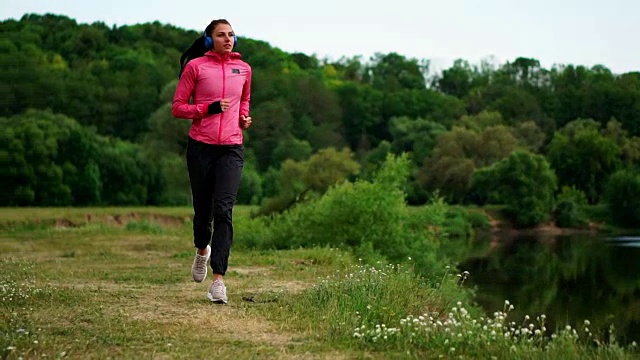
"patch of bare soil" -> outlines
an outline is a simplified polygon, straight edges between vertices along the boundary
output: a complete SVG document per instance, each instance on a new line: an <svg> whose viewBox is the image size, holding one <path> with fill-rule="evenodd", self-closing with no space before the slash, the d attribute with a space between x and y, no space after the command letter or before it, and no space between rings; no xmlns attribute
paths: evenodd
<svg viewBox="0 0 640 360"><path fill-rule="evenodd" d="M99 223L114 226L124 226L131 222L138 221L148 221L159 225L163 227L177 227L182 226L192 219L190 217L166 215L160 214L142 214L132 212L132 213L116 215L99 215L87 214L80 218L73 220L65 218L55 219L53 226L56 228L70 228L88 225L94 223Z"/></svg>
<svg viewBox="0 0 640 360"><path fill-rule="evenodd" d="M84 291L99 291L104 295L100 296L101 309L107 317L116 316L123 316L134 320L159 324L169 332L184 333L197 329L206 329L212 334L235 340L282 347L296 343L296 334L284 331L258 315L246 311L246 306L252 302L245 299L241 294L253 293L262 302L261 292L284 291L298 291L309 285L299 281L275 281L261 274L271 273L271 269L263 267L245 267L234 270L246 274L254 274L261 277L259 288L249 288L250 284L239 279L232 284L230 290L230 301L228 305L213 305L206 297L208 281L202 284L188 282L170 285L131 286L109 281L96 281L89 283L51 283L52 286L60 288L72 288Z"/></svg>
<svg viewBox="0 0 640 360"><path fill-rule="evenodd" d="M557 235L569 235L573 234L596 233L600 231L603 225L595 223L590 223L586 228L563 228L559 227L553 222L545 223L533 228L523 229L516 228L510 223L493 218L489 213L485 212L485 215L489 218L489 222L491 227L491 232L496 233L508 233L513 235L526 234Z"/></svg>

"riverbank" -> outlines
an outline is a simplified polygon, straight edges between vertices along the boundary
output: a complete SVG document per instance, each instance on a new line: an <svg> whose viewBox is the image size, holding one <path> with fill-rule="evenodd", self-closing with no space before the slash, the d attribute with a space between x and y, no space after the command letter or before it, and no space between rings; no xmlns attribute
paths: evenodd
<svg viewBox="0 0 640 360"><path fill-rule="evenodd" d="M482 229L495 233L519 235L544 235L555 236L562 235L595 234L617 235L640 234L640 228L634 229L623 228L616 225L612 222L605 206L597 205L586 208L586 225L578 227L561 227L551 220L532 228L519 228L513 225L502 213L503 207L499 206L477 207L466 207L467 211L481 214L487 217L488 226Z"/></svg>
<svg viewBox="0 0 640 360"><path fill-rule="evenodd" d="M501 304L493 316L487 316L475 306L461 279L465 274L448 273L442 277L417 277L410 265L364 265L348 251L325 247L285 250L253 250L237 247L232 254L226 279L230 300L228 306L214 306L205 297L208 283L198 284L189 279L193 251L189 248L190 225L162 221L161 213L183 217L182 211L158 209L133 217L130 209L93 210L88 217L76 211L64 217L76 226L62 226L39 220L39 210L29 209L27 215L38 226L5 227L0 244L0 289L2 297L0 323L0 356L7 359L52 357L83 358L204 358L213 357L293 359L476 358L532 359L545 358L580 359L630 359L639 354L635 347L619 347L600 334L591 334L583 328L558 329L556 337L547 336L546 330L554 331L539 314L528 320L514 317L510 303ZM240 221L248 214L242 208L237 215ZM108 216L117 216L125 223L112 222ZM12 221L28 221L14 213Z"/></svg>

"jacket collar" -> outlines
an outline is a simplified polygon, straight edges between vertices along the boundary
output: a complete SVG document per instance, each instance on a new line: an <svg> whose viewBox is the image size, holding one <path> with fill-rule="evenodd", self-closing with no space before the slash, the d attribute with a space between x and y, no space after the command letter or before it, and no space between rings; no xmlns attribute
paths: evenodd
<svg viewBox="0 0 640 360"><path fill-rule="evenodd" d="M232 59L237 59L241 58L241 54L238 52L233 52L222 54L219 53L212 50L210 50L204 54L206 56L216 60L223 61L224 61Z"/></svg>

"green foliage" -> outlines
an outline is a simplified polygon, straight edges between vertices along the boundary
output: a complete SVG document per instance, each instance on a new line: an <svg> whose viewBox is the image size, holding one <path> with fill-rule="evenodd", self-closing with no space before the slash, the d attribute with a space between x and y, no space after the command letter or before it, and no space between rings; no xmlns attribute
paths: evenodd
<svg viewBox="0 0 640 360"><path fill-rule="evenodd" d="M289 137L279 142L277 146L273 151L273 160L271 165L275 167L279 167L281 163L288 159L295 161L303 161L308 159L313 152L312 148L308 141L296 139L295 137Z"/></svg>
<svg viewBox="0 0 640 360"><path fill-rule="evenodd" d="M2 183L8 187L7 198L3 200L3 205L52 205L63 206L75 204L90 204L100 199L101 175L95 164L98 149L93 142L95 135L70 118L48 112L29 111L23 115L1 119L2 126L5 130L0 151L3 164ZM79 157L78 154L87 154Z"/></svg>
<svg viewBox="0 0 640 360"><path fill-rule="evenodd" d="M610 213L613 215L614 221L620 225L630 227L636 228L640 227L640 173L638 170L626 169L617 172L612 175L606 186L606 198Z"/></svg>
<svg viewBox="0 0 640 360"><path fill-rule="evenodd" d="M343 112L342 113L345 139L352 149L358 149L362 147L376 146L383 138L379 131L384 130L384 126L382 114L382 107L383 93L369 86L351 82L346 82L338 86L335 91L338 95Z"/></svg>
<svg viewBox="0 0 640 360"><path fill-rule="evenodd" d="M351 249L356 255L368 262L380 260L402 262L411 257L423 272L436 271L441 268L437 252L438 244L436 235L443 225L445 208L443 201L410 214L404 200L403 188L410 168L410 161L407 156L394 157L390 154L371 182L360 180L342 183L330 188L323 196L275 216L270 224L269 239L260 246L282 249L288 248L320 246L343 247Z"/></svg>
<svg viewBox="0 0 640 360"><path fill-rule="evenodd" d="M439 135L446 133L447 129L443 125L429 120L421 119L413 119L406 117L396 117L392 118L389 125L391 134L393 139L392 145L394 153L399 154L403 152L413 152L412 157L416 164L422 164L425 158L429 156L436 144L436 140Z"/></svg>
<svg viewBox="0 0 640 360"><path fill-rule="evenodd" d="M3 206L30 205L47 206L136 204L140 205L157 203L159 195L162 190L162 177L160 168L146 156L140 146L120 140L104 138L81 126L71 118L49 112L30 110L26 114L0 120L5 130L0 151L0 158L3 162L2 182L10 189L2 200Z"/></svg>
<svg viewBox="0 0 640 360"><path fill-rule="evenodd" d="M541 130L539 126L532 121L525 121L512 128L512 133L519 143L521 147L529 151L534 153L538 153L545 143L546 139L545 133Z"/></svg>
<svg viewBox="0 0 640 360"><path fill-rule="evenodd" d="M474 131L479 132L486 128L498 126L506 124L503 117L499 112L493 111L487 111L485 110L476 115L466 115L461 117L459 122L462 126L466 128Z"/></svg>
<svg viewBox="0 0 640 360"><path fill-rule="evenodd" d="M258 205L263 197L263 192L262 179L254 165L245 159L245 164L243 169L242 176L237 195L237 204L243 204Z"/></svg>
<svg viewBox="0 0 640 360"><path fill-rule="evenodd" d="M498 125L496 126L488 126L477 132L468 128L456 127L451 131L439 137L432 156L426 159L419 171L417 178L420 185L427 189L434 190L439 189L450 201L463 202L467 198L473 174L476 168L490 165L508 156L518 146L517 141L505 126ZM477 122L474 119L466 118L464 122L472 124ZM482 123L486 114L479 117L478 123Z"/></svg>
<svg viewBox="0 0 640 360"><path fill-rule="evenodd" d="M408 59L396 53L382 54L379 53L374 56L371 66L372 84L375 88L385 91L395 91L403 89L423 89L425 86L424 72L427 67L425 64L419 64L416 59Z"/></svg>
<svg viewBox="0 0 640 360"><path fill-rule="evenodd" d="M573 187L562 187L562 191L558 196L556 200L555 219L556 225L563 228L575 228L584 227L588 223L585 211L587 204L587 200L585 194L581 191Z"/></svg>
<svg viewBox="0 0 640 360"><path fill-rule="evenodd" d="M287 316L302 328L312 324L318 331L320 336L330 338L332 342L354 340L354 328L364 325L364 328L375 329L376 325L395 323L396 319L420 312L425 308L445 306L450 302L456 300L451 298L441 299L437 290L427 284L423 278L419 277L407 266L400 266L375 264L374 266L358 265L333 275L301 293L284 300L278 307L287 311L275 309L271 316ZM458 291L457 298L464 298L465 294Z"/></svg>
<svg viewBox="0 0 640 360"><path fill-rule="evenodd" d="M358 248L367 242L371 244L376 251L382 251L392 254L391 258L398 257L402 254L409 254L402 236L402 220L406 215L402 195L382 185L363 182L354 183L346 183L331 189L321 198L317 201L304 206L297 207L276 221L274 228L274 241L277 246L296 247L300 246L329 245L337 247L344 246Z"/></svg>
<svg viewBox="0 0 640 360"><path fill-rule="evenodd" d="M103 200L105 204L118 205L146 205L149 198L159 194L152 193L151 183L159 177L160 168L146 156L141 148L137 145L114 139L97 139L101 150L98 164L101 170L103 185Z"/></svg>
<svg viewBox="0 0 640 360"><path fill-rule="evenodd" d="M496 204L504 204L503 193L500 188L496 184L500 181L499 177L499 173L495 171L494 167L489 166L475 170L472 176L469 191L470 200L477 205Z"/></svg>
<svg viewBox="0 0 640 360"><path fill-rule="evenodd" d="M124 228L127 231L139 233L154 234L161 234L164 232L163 228L159 225L155 223L144 220L139 221L131 221L127 222Z"/></svg>
<svg viewBox="0 0 640 360"><path fill-rule="evenodd" d="M471 227L471 228L476 229L489 229L491 226L489 217L484 212L480 211L472 210L468 210L466 213L466 219Z"/></svg>
<svg viewBox="0 0 640 360"><path fill-rule="evenodd" d="M282 299L267 308L270 318L277 321L286 321L296 329L306 331L330 342L333 350L344 347L361 349L368 353L391 358L436 358L459 357L484 358L492 356L507 359L630 359L637 355L637 345L621 346L616 340L613 328L609 337L592 333L588 321L574 327L568 325L552 329L545 314L527 316L523 319L514 314L515 307L507 300L488 317L469 301L471 292L460 286L460 278L469 274L447 274L440 279L433 277L420 277L405 266L375 264L375 266L359 265L339 271L300 293Z"/></svg>
<svg viewBox="0 0 640 360"><path fill-rule="evenodd" d="M438 88L438 89L447 94L462 98L468 94L473 85L473 71L469 63L461 59L456 59L452 67L448 69L443 70L441 75L434 79L434 83Z"/></svg>
<svg viewBox="0 0 640 360"><path fill-rule="evenodd" d="M263 194L242 200L255 203L262 197L274 198L288 191L280 186L277 171L286 160L305 161L322 148L347 146L361 159L362 177L367 179L381 161L375 159L388 152L409 153L418 169L406 182L409 202L424 205L429 193L437 189L450 201L461 203L478 200L469 192L471 178L476 171L508 156L515 148L546 154L557 174L560 186L574 186L585 193L591 205L601 201L606 181L617 169L637 167L640 162L640 106L640 73L614 74L603 66L558 66L545 70L537 59L519 58L499 66L486 61L474 66L461 59L440 73L429 73L428 60L408 58L396 53L378 53L366 62L359 56L332 61L298 53L289 54L262 41L244 38L236 48L253 68L251 115L256 121L245 133L245 147L256 154L256 168L245 177L257 195L258 176L262 179ZM178 73L178 58L200 33L156 22L108 28L104 23L82 24L65 16L27 14L19 20L0 21L3 38L0 42L0 75L7 86L0 87L0 116L9 117L25 114L28 109L47 110L68 117L98 135L144 145L142 155L127 161L128 168L146 158L150 164L142 165L144 176L133 170L130 181L145 181L128 195L118 195L118 202L179 204L188 199L174 154L183 157L189 121L172 118L169 111ZM35 176L12 155L2 155L13 168L6 171L13 179L8 192L15 203L94 205L106 202L100 189L106 187L95 145L88 144L88 156L49 166ZM575 119L592 119L600 128L571 124ZM55 157L55 147L42 146L43 158ZM117 156L107 151L106 156L116 160ZM136 151L120 149L131 156ZM286 207L292 199L280 202ZM104 165L113 172L114 166ZM546 149L547 139L553 139Z"/></svg>
<svg viewBox="0 0 640 360"><path fill-rule="evenodd" d="M359 172L360 166L353 158L353 154L348 148L338 151L333 148L325 148L312 155L308 160L297 162L289 159L284 162L280 169L279 183L277 186L280 190L277 195L266 199L258 213L260 215L265 215L286 210L295 204L322 194L331 186L342 181Z"/></svg>
<svg viewBox="0 0 640 360"><path fill-rule="evenodd" d="M187 205L191 203L191 191L185 158L176 154L170 153L164 154L158 158L147 156L148 161L158 161L157 165L160 169L160 177L162 184L156 203L164 205L171 206Z"/></svg>
<svg viewBox="0 0 640 360"><path fill-rule="evenodd" d="M148 151L157 154L172 154L184 156L186 154L188 134L190 125L190 121L182 119L175 119L171 114L171 103L167 102L150 115L148 122L150 130L144 135L141 143Z"/></svg>
<svg viewBox="0 0 640 360"><path fill-rule="evenodd" d="M615 141L601 134L599 124L592 120L577 120L568 124L555 135L549 146L547 156L551 165L558 176L559 184L563 186L574 186L585 193L590 204L594 204L599 201L608 177L620 167L621 159L621 149Z"/></svg>
<svg viewBox="0 0 640 360"><path fill-rule="evenodd" d="M515 151L509 157L474 175L475 192L482 199L503 202L506 206L505 210L508 217L513 221L516 226L525 227L532 227L548 220L553 209L554 201L554 195L556 188L556 176L544 157L524 151Z"/></svg>

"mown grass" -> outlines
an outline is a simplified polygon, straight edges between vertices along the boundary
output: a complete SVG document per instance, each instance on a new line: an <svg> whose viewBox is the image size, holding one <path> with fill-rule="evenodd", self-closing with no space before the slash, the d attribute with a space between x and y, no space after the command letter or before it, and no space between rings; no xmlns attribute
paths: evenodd
<svg viewBox="0 0 640 360"><path fill-rule="evenodd" d="M566 337L554 343L546 340L537 346L504 340L486 344L488 333L477 329L470 319L465 326L478 335L467 334L460 340L436 325L409 328L402 324L412 317L434 316L443 323L453 318L449 313L464 306L476 322L487 321L470 300L470 293L461 289L454 272L440 278L421 278L407 265L377 264L373 267L360 263L351 252L329 248L281 250L252 250L242 246L242 236L237 237L226 279L230 300L228 306L214 306L205 298L208 282L197 284L191 281L190 268L193 254L190 221L154 221L156 214L171 215L180 219L189 216L190 209L146 209L147 218L130 209L94 209L92 220L66 227L60 219L87 219L82 210L20 209L21 214L1 218L6 230L0 236L0 357L9 359L52 358L102 359L111 358L328 358L473 358L557 358L630 358L637 353L608 344L598 347L591 343ZM245 222L250 209L239 207L235 213L239 224ZM114 223L107 219L118 214L130 214L126 222ZM49 219L51 226L29 226L39 219ZM549 344L558 344L556 350L544 348ZM6 225L20 220L22 227Z"/></svg>
<svg viewBox="0 0 640 360"><path fill-rule="evenodd" d="M282 294L300 291L331 270L348 266L353 260L348 254L328 249L278 251L232 251L227 282L230 298L229 306L212 306L205 296L208 283L197 284L191 280L190 267L193 255L190 222L178 223L149 222L131 209L99 210L91 213L104 215L87 224L68 227L54 225L58 219L83 218L82 209L75 209L64 212L23 208L24 219L16 215L1 220L6 224L17 219L26 223L46 217L54 221L52 226L26 226L2 233L0 244L0 333L0 357L9 359L46 357L95 358L213 358L260 358L303 357L312 349L311 354L332 354L333 350L294 340L297 334L280 331L279 326L266 319L259 309L262 303L278 298ZM102 220L117 214L135 214L128 223L116 224ZM160 214L176 211L179 218L185 214L174 209L168 209ZM241 206L238 212L242 216L244 210ZM156 214L147 208L148 215Z"/></svg>

